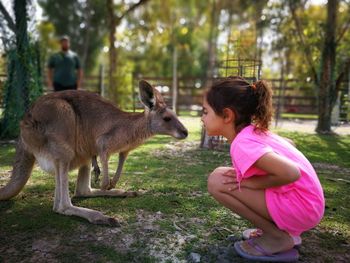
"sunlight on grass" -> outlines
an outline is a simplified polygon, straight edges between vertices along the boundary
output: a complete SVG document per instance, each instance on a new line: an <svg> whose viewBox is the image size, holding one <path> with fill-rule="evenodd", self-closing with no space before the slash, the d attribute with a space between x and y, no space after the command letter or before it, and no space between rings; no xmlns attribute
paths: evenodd
<svg viewBox="0 0 350 263"><path fill-rule="evenodd" d="M201 131L200 118L180 117L190 132L188 138L180 142L168 136L156 136L140 147L131 152L126 162L124 172L116 187L130 190L145 190L146 194L133 198L73 198L73 204L97 210L121 220L123 232L135 235L135 224L138 224L140 211L153 215L158 213L163 216L154 223L160 227L160 232L154 235L159 239L176 233L175 221L196 238L186 244L180 254L186 258L186 253L194 248L205 253L197 244L204 237L207 243L227 242L225 236L232 232L240 232L245 228L250 226L248 222L234 215L215 201L207 192L207 176L215 167L223 165L232 165L228 151L212 151L198 148ZM326 240L331 240L335 245L350 240L350 191L348 183L332 181L328 178L349 178L349 174L342 173L350 168L350 136L322 136L281 131L280 134L293 140L305 155L314 163L320 163L327 166L317 168L324 189L327 202L326 213L318 229L323 230L316 234L325 241L325 247L335 247ZM88 231L101 231L101 227L92 225L80 218L58 215L52 211L54 184L54 176L45 173L36 166L30 179L21 194L9 201L0 202L0 233L6 237L23 236L30 240L35 233L63 233L67 239L82 235L78 230L82 227ZM84 251L91 249L101 261L112 261L118 258L124 263L136 258L126 252L119 254L108 245L86 242L62 253L62 261L70 258L74 251ZM0 150L0 178L1 185L6 182L14 155L14 144L4 144ZM69 188L72 196L74 190L77 171L71 171L69 182ZM114 174L118 160L117 154L110 159L110 177ZM136 242L132 245L137 248L143 245ZM335 171L334 165L340 168ZM152 256L147 259L152 262ZM310 237L310 233L304 236Z"/></svg>

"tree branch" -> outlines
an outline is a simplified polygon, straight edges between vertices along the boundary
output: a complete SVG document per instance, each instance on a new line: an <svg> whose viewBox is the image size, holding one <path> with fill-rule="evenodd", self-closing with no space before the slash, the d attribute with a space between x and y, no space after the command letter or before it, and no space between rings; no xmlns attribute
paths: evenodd
<svg viewBox="0 0 350 263"><path fill-rule="evenodd" d="M150 0L140 0L139 2L133 5L123 13L120 17L116 18L115 23L116 21L116 25L119 25L122 19L128 14L139 6L143 5L144 4Z"/></svg>
<svg viewBox="0 0 350 263"><path fill-rule="evenodd" d="M350 16L349 16L347 21L346 21L345 25L342 30L339 34L338 38L336 40L336 44L338 44L341 40L349 28L350 26Z"/></svg>
<svg viewBox="0 0 350 263"><path fill-rule="evenodd" d="M350 59L349 57L342 68L342 70L339 74L336 80L336 93L337 95L340 90L341 86L341 84L345 76L345 74L349 72L350 66Z"/></svg>
<svg viewBox="0 0 350 263"><path fill-rule="evenodd" d="M0 4L0 14L1 12L4 18L7 22L10 29L15 33L16 31L15 24L13 20L10 15L6 9L3 5L1 1Z"/></svg>

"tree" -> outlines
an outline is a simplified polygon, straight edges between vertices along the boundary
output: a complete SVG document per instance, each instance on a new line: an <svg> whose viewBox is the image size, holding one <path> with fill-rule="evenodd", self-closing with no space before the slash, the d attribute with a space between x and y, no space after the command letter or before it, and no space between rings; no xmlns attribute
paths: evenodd
<svg viewBox="0 0 350 263"><path fill-rule="evenodd" d="M212 85L212 78L218 75L225 78L226 74L231 75L227 70L224 72L216 72L218 60L225 61L233 58L254 59L260 59L261 53L261 47L258 42L258 38L262 38L263 27L265 26L261 19L261 15L267 1L257 1L253 0L249 1L222 1L212 0L211 5L211 11L209 27L208 42L208 59L206 75L206 82L205 87ZM225 11L227 18L226 26L228 29L228 37L226 49L226 53L218 51L217 43L220 32L220 25L226 22L222 20L223 14ZM204 129L202 129L201 143L201 147L210 148L212 147L212 138L208 137ZM250 25L246 30L234 30L234 25L239 25L243 23L246 23ZM238 34L232 34L232 31L238 32ZM232 49L231 48L232 42L235 42ZM233 17L238 20L235 22ZM245 78L244 73L241 73Z"/></svg>
<svg viewBox="0 0 350 263"><path fill-rule="evenodd" d="M337 97L335 78L336 54L336 26L337 14L338 0L328 0L327 7L327 18L325 39L321 59L319 85L318 122L316 130L319 133L329 133L331 130L331 113Z"/></svg>
<svg viewBox="0 0 350 263"><path fill-rule="evenodd" d="M109 25L109 64L108 77L110 89L111 87L116 85L116 80L114 76L116 72L117 61L116 38L116 30L122 21L124 17L130 13L135 9L149 1L150 0L140 0L136 3L130 6L118 16L115 11L116 8L113 0L107 0L106 4L107 4L108 15ZM122 3L122 6L118 6L120 10L126 8ZM117 95L117 105L120 99ZM115 92L118 93L118 91Z"/></svg>
<svg viewBox="0 0 350 263"><path fill-rule="evenodd" d="M304 59L306 60L306 64L314 82L318 97L318 123L316 129L318 133L331 133L331 113L338 96L341 81L345 74L349 69L350 63L349 48L346 44L347 53L344 60L344 49L342 42L347 36L347 32L350 26L350 16L344 15L345 19L345 23L343 23L341 28L338 27L337 20L339 13L338 7L339 5L339 0L329 0L326 6L327 12L327 17L326 21L322 21L322 24L317 27L318 32L320 27L324 29L312 45L309 40L315 40L315 38L306 37L305 32L310 32L305 26L305 20L309 19L305 12L304 7L306 1L297 1L289 0L288 4L293 20L298 42L301 47L301 51ZM349 5L344 2L342 8L349 11ZM340 53L343 57L340 61ZM322 59L314 59L319 57Z"/></svg>
<svg viewBox="0 0 350 263"><path fill-rule="evenodd" d="M30 105L42 92L40 73L40 68L38 47L35 43L31 43L28 33L28 25L27 21L29 21L27 9L31 1L14 0L14 10L15 22L0 1L0 11L14 37L14 41L9 41L10 44L6 45L7 65L7 72L8 78L5 85L4 106L4 111L0 129L1 137L13 138L19 135L19 122Z"/></svg>
<svg viewBox="0 0 350 263"><path fill-rule="evenodd" d="M173 74L173 61L174 47L177 46L177 74L179 78L183 77L194 76L200 78L204 76L207 54L207 47L204 45L207 37L207 14L208 7L205 1L187 0L171 0L167 1L153 0L125 16L122 29L117 32L116 39L118 40L116 50L118 55L117 66L115 73L117 80L110 88L109 96L118 98L119 106L129 99L131 90L127 88L131 85L131 72L136 73L136 76L151 76L166 77L170 78ZM171 83L163 83L163 85L168 85ZM123 10L119 10L120 15Z"/></svg>

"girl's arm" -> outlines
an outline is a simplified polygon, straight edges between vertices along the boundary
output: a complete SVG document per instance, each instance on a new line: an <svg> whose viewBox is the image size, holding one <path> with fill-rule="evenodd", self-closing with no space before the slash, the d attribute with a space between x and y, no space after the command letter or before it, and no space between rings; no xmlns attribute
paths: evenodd
<svg viewBox="0 0 350 263"><path fill-rule="evenodd" d="M244 187L254 189L263 189L285 185L293 182L299 179L301 175L298 167L292 162L287 159L282 157L274 152L271 152L264 155L259 159L255 162L254 166L258 168L267 172L267 176L255 176L245 179L241 183L241 187Z"/></svg>

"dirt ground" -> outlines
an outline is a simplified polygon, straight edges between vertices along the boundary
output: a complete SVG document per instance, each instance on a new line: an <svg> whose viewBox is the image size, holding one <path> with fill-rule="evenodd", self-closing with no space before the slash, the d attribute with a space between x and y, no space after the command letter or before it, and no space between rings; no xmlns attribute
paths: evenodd
<svg viewBox="0 0 350 263"><path fill-rule="evenodd" d="M277 124L277 128L275 125L275 121L273 121L271 127L274 129L282 129L288 131L302 132L314 134L317 123L317 121L315 120L304 120L296 119L294 120L279 120ZM350 135L350 123L343 123L345 124L341 124L334 126L332 126L332 131L339 135Z"/></svg>

